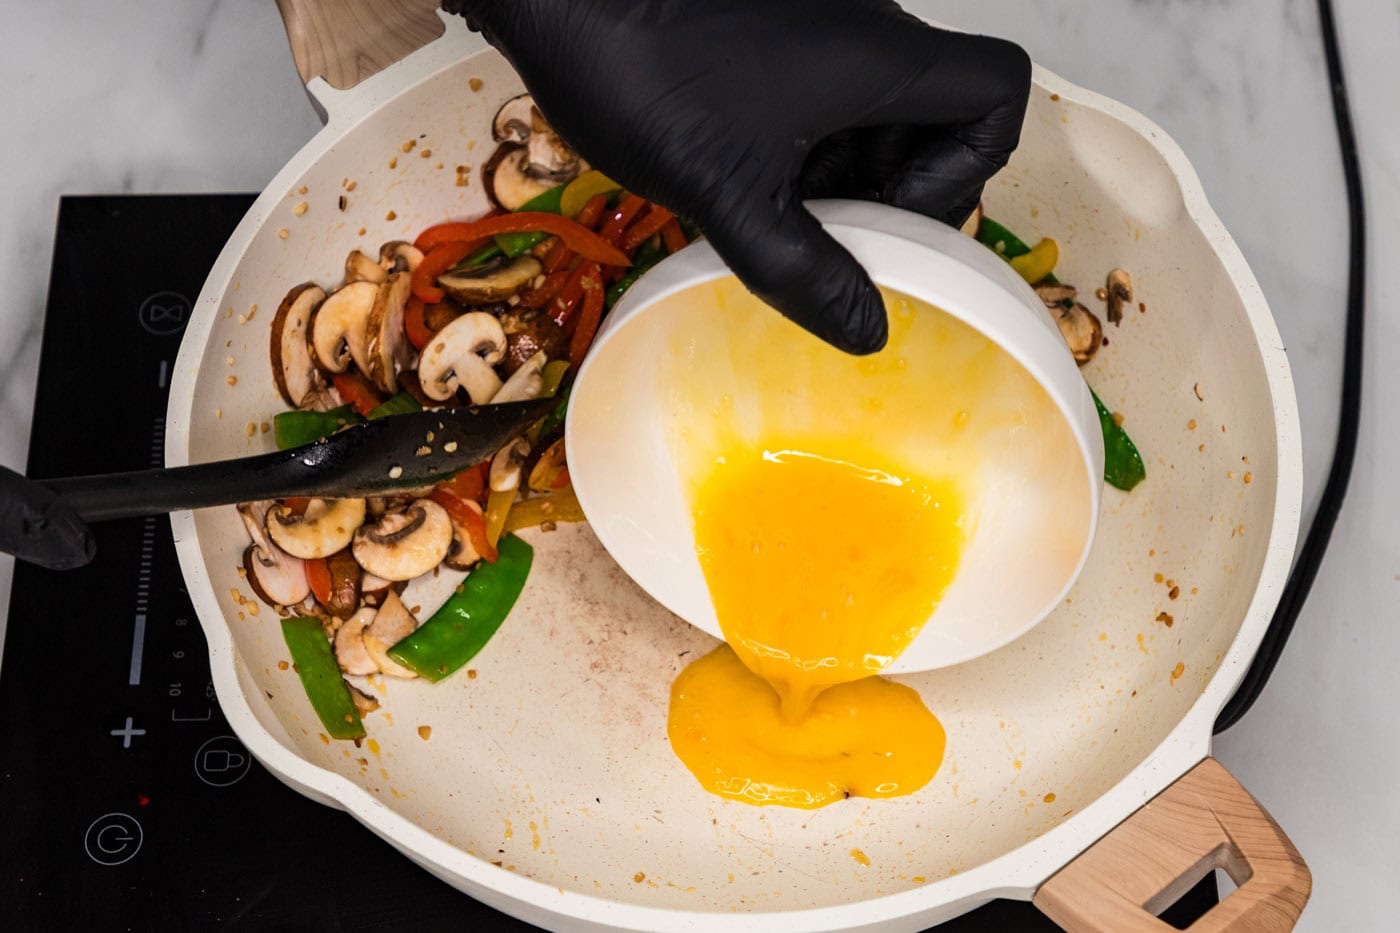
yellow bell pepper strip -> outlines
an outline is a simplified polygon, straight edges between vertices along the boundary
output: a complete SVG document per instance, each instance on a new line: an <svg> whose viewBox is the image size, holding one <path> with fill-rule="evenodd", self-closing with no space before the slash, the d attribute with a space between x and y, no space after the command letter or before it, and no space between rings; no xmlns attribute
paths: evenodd
<svg viewBox="0 0 1400 933"><path fill-rule="evenodd" d="M498 560L494 563L478 563L455 593L423 624L388 650L390 658L428 680L439 681L469 662L494 635L513 607L524 587L532 563L533 549L518 537L511 535L501 539Z"/></svg>
<svg viewBox="0 0 1400 933"><path fill-rule="evenodd" d="M367 735L364 727L320 621L312 616L282 619L282 632L294 666L313 708L329 736L336 739L356 739Z"/></svg>
<svg viewBox="0 0 1400 933"><path fill-rule="evenodd" d="M546 522L582 522L587 520L571 485L547 494L523 500L515 504L508 515L504 528L507 533L538 526Z"/></svg>
<svg viewBox="0 0 1400 933"><path fill-rule="evenodd" d="M485 511L487 541L494 546L499 541L503 532L506 519L518 495L518 488L500 492L493 490L489 494Z"/></svg>
<svg viewBox="0 0 1400 933"><path fill-rule="evenodd" d="M358 423L363 420L349 404L323 412L295 410L279 413L273 419L274 437L279 451L309 444L335 433L346 425Z"/></svg>
<svg viewBox="0 0 1400 933"><path fill-rule="evenodd" d="M1053 238L1043 238L1026 253L1008 260L1013 269L1029 284L1034 285L1040 283L1052 275L1059 258L1058 244Z"/></svg>
<svg viewBox="0 0 1400 933"><path fill-rule="evenodd" d="M622 190L620 185L599 171L591 170L581 174L563 187L563 191L559 202L559 212L566 217L575 218L593 197L600 194L610 194Z"/></svg>

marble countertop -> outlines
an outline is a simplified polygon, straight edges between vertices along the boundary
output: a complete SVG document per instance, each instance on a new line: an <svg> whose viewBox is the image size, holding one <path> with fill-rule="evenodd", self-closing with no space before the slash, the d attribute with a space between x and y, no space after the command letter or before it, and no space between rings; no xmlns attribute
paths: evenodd
<svg viewBox="0 0 1400 933"><path fill-rule="evenodd" d="M1400 245L1400 127L1394 105L1400 47L1400 0L1335 0L1360 142L1370 221L1369 327L1362 443L1348 501L1317 584L1270 686L1246 720L1216 741L1216 753L1286 829L1312 867L1315 889L1300 930L1392 929L1394 870L1400 863L1400 811L1391 792L1400 761L1393 710L1400 701L1400 626L1395 625L1400 594L1400 494L1386 465L1400 461L1400 366L1395 366L1400 326L1400 264L1381 260ZM69 193L257 191L320 126L295 74L274 3L140 1L101 5L64 1L27 7L0 32L0 113L8 130L0 155L0 200L8 209L0 232L0 442L0 464L23 468L58 198ZM1315 6L1312 0L1136 0L1084 0L1030 4L1008 0L927 0L908 7L957 26L1015 38L1040 62L1071 80L1117 97L1160 123L1191 157L1218 212L1241 246L1265 290L1289 351L1299 395L1307 476L1305 522L1313 512L1330 459L1336 425L1346 261L1346 211ZM9 563L0 563L0 614L8 604Z"/></svg>

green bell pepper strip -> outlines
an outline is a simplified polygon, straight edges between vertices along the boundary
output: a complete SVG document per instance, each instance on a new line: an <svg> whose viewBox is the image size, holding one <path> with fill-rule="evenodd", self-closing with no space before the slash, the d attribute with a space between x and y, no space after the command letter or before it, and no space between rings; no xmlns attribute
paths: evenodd
<svg viewBox="0 0 1400 933"><path fill-rule="evenodd" d="M390 648L388 654L395 661L430 681L439 681L469 662L486 644L507 617L524 587L532 563L533 549L517 536L508 535L500 539L498 560L494 563L478 563L465 579L457 592L425 622L412 633Z"/></svg>
<svg viewBox="0 0 1400 933"><path fill-rule="evenodd" d="M1130 491L1146 478L1146 470L1138 450L1123 428L1114 421L1112 415L1097 395L1090 389L1098 413L1104 442L1105 454L1104 478L1111 486L1124 491Z"/></svg>
<svg viewBox="0 0 1400 933"><path fill-rule="evenodd" d="M328 734L334 739L357 739L367 734L320 622L311 616L282 619L282 633L293 663L313 708Z"/></svg>
<svg viewBox="0 0 1400 933"><path fill-rule="evenodd" d="M358 423L363 420L349 404L326 411L307 411L295 410L279 413L273 419L275 441L279 450L284 450L309 444L334 433L345 425Z"/></svg>
<svg viewBox="0 0 1400 933"><path fill-rule="evenodd" d="M1139 451L1125 430L1113 421L1112 415L1091 388L1091 393L1098 411L1105 451L1104 479L1109 485L1124 491L1129 491L1146 478L1146 470ZM1007 228L995 221L984 216L979 227L977 240L1007 260L1030 252L1030 247ZM1043 280L1048 283L1059 283L1053 273Z"/></svg>
<svg viewBox="0 0 1400 933"><path fill-rule="evenodd" d="M411 395L405 392L400 392L371 410L366 417L371 420L393 415L421 412L423 409L421 404Z"/></svg>

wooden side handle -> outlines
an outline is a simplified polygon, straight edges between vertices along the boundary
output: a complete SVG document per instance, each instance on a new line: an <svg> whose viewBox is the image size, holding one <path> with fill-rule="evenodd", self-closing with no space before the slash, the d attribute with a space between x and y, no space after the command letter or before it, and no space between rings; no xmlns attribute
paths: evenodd
<svg viewBox="0 0 1400 933"><path fill-rule="evenodd" d="M1035 906L1070 933L1168 933L1175 929L1156 917L1213 869L1224 868L1239 887L1188 929L1194 933L1248 931L1252 933L1282 933L1293 929L1311 892L1311 874L1296 848L1264 809L1215 758L1207 758L1040 886L1033 899Z"/></svg>
<svg viewBox="0 0 1400 933"><path fill-rule="evenodd" d="M277 0L300 77L305 83L320 75L332 88L346 90L389 66L441 35L445 26L436 13L439 0Z"/></svg>

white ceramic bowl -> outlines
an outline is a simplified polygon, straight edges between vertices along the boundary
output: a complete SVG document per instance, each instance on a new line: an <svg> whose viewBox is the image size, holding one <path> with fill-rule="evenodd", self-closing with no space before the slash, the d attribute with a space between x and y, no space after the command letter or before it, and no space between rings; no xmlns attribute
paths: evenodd
<svg viewBox="0 0 1400 933"><path fill-rule="evenodd" d="M878 284L946 312L1003 348L1049 397L1054 425L1025 423L1041 395L1028 380L999 399L971 397L977 412L972 426L943 432L970 397L947 393L948 370L973 363L934 349L937 369L912 367L877 415L860 411L856 402L804 379L806 367L753 379L729 353L712 360L706 347L764 339L789 341L797 353L839 355L753 300L756 333L726 325L717 308L725 296L700 288L733 277L713 249L703 241L669 258L640 280L612 312L574 386L567 428L570 474L595 534L624 571L663 606L714 636L722 637L695 550L682 451L693 424L709 415L677 400L689 396L732 399L727 422L752 417L742 392L781 396L784 424L838 417L832 409L851 402L844 427L863 432L905 423L923 437L904 440L919 461L969 462L958 454L978 448L966 543L956 576L921 633L888 669L892 672L927 670L971 660L1014 640L1050 613L1066 595L1089 556L1101 498L1104 453L1097 413L1086 384L1040 299L1006 263L982 245L946 225L891 207L865 202L829 201L810 205L825 227L860 260ZM926 326L909 340L937 341L941 331ZM891 345L883 354L908 351Z"/></svg>

